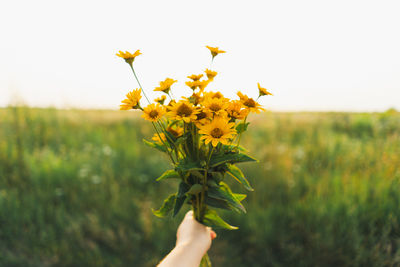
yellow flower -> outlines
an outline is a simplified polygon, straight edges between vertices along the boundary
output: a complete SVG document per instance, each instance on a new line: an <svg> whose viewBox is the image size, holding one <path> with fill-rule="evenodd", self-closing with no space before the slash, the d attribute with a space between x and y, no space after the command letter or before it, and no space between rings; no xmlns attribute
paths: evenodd
<svg viewBox="0 0 400 267"><path fill-rule="evenodd" d="M272 93L268 92L266 88L262 88L260 85L260 83L258 83L259 95L259 96L272 95Z"/></svg>
<svg viewBox="0 0 400 267"><path fill-rule="evenodd" d="M131 53L127 51L123 52L124 51L119 51L116 55L119 57L123 58L128 64L132 65L133 62L135 58L136 57L142 54L139 49L135 53L131 54Z"/></svg>
<svg viewBox="0 0 400 267"><path fill-rule="evenodd" d="M215 98L206 98L202 103L202 104L206 110L207 110L216 116L224 116L227 114L225 109L228 107L228 103L225 99Z"/></svg>
<svg viewBox="0 0 400 267"><path fill-rule="evenodd" d="M192 74L191 76L187 76L187 78L192 79L194 81L200 80L201 77L202 79L203 75L204 74L200 74L198 75Z"/></svg>
<svg viewBox="0 0 400 267"><path fill-rule="evenodd" d="M212 117L212 113L210 112L206 109L199 107L198 108L199 113L196 114L197 118L195 122L195 123L197 126L198 127L207 123Z"/></svg>
<svg viewBox="0 0 400 267"><path fill-rule="evenodd" d="M241 101L246 100L246 98L249 98L247 96L243 94L239 91L238 90L237 94L239 97Z"/></svg>
<svg viewBox="0 0 400 267"><path fill-rule="evenodd" d="M204 92L204 94L203 94L205 99L212 98L222 99L228 101L228 99L223 96L223 94L218 91L219 92Z"/></svg>
<svg viewBox="0 0 400 267"><path fill-rule="evenodd" d="M169 93L171 85L178 81L176 80L174 80L170 78L166 78L165 80L160 82L160 86L154 89L154 91L161 91L167 94Z"/></svg>
<svg viewBox="0 0 400 267"><path fill-rule="evenodd" d="M258 103L252 98L250 98L246 95L244 95L240 92L237 93L237 94L240 98L240 100L245 108L250 112L260 113L260 111L265 111L265 109Z"/></svg>
<svg viewBox="0 0 400 267"><path fill-rule="evenodd" d="M190 102L196 106L201 102L202 98L199 94L200 93L193 93L192 96L189 97L188 100Z"/></svg>
<svg viewBox="0 0 400 267"><path fill-rule="evenodd" d="M166 141L166 137L164 133L159 133L161 134L155 133L153 137L152 136L152 140L158 143L162 143ZM161 140L160 138L161 136Z"/></svg>
<svg viewBox="0 0 400 267"><path fill-rule="evenodd" d="M211 71L213 70L206 69L205 72L207 76L207 77L211 82L217 74L217 72L215 71Z"/></svg>
<svg viewBox="0 0 400 267"><path fill-rule="evenodd" d="M203 135L199 139L204 140L205 144L207 144L211 142L214 147L218 145L218 143L227 144L228 144L229 139L233 138L233 137L236 132L235 128L234 130L235 123L231 123L226 119L221 117L217 117L210 123L199 127L200 131L198 132Z"/></svg>
<svg viewBox="0 0 400 267"><path fill-rule="evenodd" d="M141 98L141 89L137 89L133 90L127 94L126 95L127 98L122 101L122 102L124 104L120 105L120 110L125 110L136 109L140 108L139 102Z"/></svg>
<svg viewBox="0 0 400 267"><path fill-rule="evenodd" d="M163 105L166 99L166 97L167 96L163 95L161 97L154 99L154 101L159 103L159 104Z"/></svg>
<svg viewBox="0 0 400 267"><path fill-rule="evenodd" d="M196 115L198 111L193 104L186 100L182 100L177 103L172 103L172 106L168 108L170 110L167 115L169 115L172 119L177 120L182 120L187 123L191 122L196 120Z"/></svg>
<svg viewBox="0 0 400 267"><path fill-rule="evenodd" d="M212 55L213 58L217 55L221 53L225 53L226 51L221 50L220 51L218 47L214 47L206 46L210 51Z"/></svg>
<svg viewBox="0 0 400 267"><path fill-rule="evenodd" d="M166 107L169 112L172 108L173 104L174 104L177 102L173 99L172 98Z"/></svg>
<svg viewBox="0 0 400 267"><path fill-rule="evenodd" d="M184 83L194 91L197 87L198 85L198 81L187 81Z"/></svg>
<svg viewBox="0 0 400 267"><path fill-rule="evenodd" d="M172 134L175 138L177 138L183 134L184 130L182 127L176 126L171 126L167 128L167 131Z"/></svg>
<svg viewBox="0 0 400 267"><path fill-rule="evenodd" d="M207 80L199 81L201 80L198 80L194 81L188 81L184 83L192 89L192 90L196 90L194 89L199 88L201 92L202 91L203 91L208 84L209 82Z"/></svg>
<svg viewBox="0 0 400 267"><path fill-rule="evenodd" d="M143 109L143 112L142 117L147 120L150 121L155 122L159 120L166 112L163 106L162 106L158 104L149 104L148 106Z"/></svg>
<svg viewBox="0 0 400 267"><path fill-rule="evenodd" d="M227 109L228 116L231 118L240 120L245 118L248 114L248 110L247 109L243 109L243 105L241 101L237 101L237 100L229 103L229 105Z"/></svg>
<svg viewBox="0 0 400 267"><path fill-rule="evenodd" d="M198 81L198 88L201 90L199 91L204 91L204 90L209 83L209 80L204 80L202 81Z"/></svg>

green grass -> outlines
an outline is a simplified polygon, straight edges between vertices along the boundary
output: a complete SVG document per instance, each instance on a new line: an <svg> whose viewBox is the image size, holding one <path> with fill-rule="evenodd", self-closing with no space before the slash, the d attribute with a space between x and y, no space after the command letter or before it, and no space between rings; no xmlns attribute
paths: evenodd
<svg viewBox="0 0 400 267"><path fill-rule="evenodd" d="M19 108L0 109L0 266L154 266L174 246L176 229L184 211L175 219L159 219L152 215L151 208L158 208L164 198L175 190L176 184L169 182L156 183L155 179L169 167L168 159L160 153L143 145L141 140L152 135L151 126L131 112L66 110ZM400 114L391 111L384 113L365 114L355 113L273 113L251 117L250 132L242 138L244 144L261 163L241 165L255 190L244 201L248 214L221 213L226 220L241 229L234 231L219 231L209 254L215 266L400 266ZM235 191L244 192L231 178L226 179Z"/></svg>

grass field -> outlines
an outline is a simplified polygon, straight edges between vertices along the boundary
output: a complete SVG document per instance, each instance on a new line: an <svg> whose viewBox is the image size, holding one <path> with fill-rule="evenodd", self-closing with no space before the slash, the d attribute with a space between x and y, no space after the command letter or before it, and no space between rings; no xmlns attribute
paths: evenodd
<svg viewBox="0 0 400 267"><path fill-rule="evenodd" d="M154 266L174 245L176 228L185 211L181 211L177 219L159 219L152 215L151 208L158 208L164 198L175 190L176 184L169 182L158 183L154 180L169 167L168 159L156 151L142 144L142 139L153 135L150 126L132 112L35 109L21 107L0 109L0 266ZM234 231L217 231L218 235L209 254L215 266L400 266L400 114L393 111L383 113L364 114L353 113L271 113L251 118L250 133L243 138L243 144L261 163L242 164L244 172L255 189L244 202L248 211L247 215L222 213L226 220L241 229ZM227 181L237 191L244 191L227 177Z"/></svg>

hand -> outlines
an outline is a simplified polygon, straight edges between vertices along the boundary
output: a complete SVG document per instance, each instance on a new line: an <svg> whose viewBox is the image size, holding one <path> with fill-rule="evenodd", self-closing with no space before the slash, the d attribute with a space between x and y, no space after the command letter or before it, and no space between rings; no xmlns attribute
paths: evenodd
<svg viewBox="0 0 400 267"><path fill-rule="evenodd" d="M198 267L200 263L201 259L211 246L212 240L218 235L209 227L207 227L196 221L193 216L193 212L189 210L177 230L177 239L175 248L170 252L158 266L161 267Z"/></svg>
<svg viewBox="0 0 400 267"><path fill-rule="evenodd" d="M215 232L209 227L207 227L200 223L196 221L193 215L193 211L186 212L186 214L177 231L177 236L176 247L181 246L191 246L196 247L196 249L204 255L208 250L211 246L212 240L217 236Z"/></svg>

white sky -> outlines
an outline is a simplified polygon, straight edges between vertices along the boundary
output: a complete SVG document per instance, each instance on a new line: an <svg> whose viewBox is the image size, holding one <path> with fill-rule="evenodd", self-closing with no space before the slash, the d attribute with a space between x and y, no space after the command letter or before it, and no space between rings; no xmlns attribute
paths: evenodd
<svg viewBox="0 0 400 267"><path fill-rule="evenodd" d="M257 96L257 81L273 92L274 96L265 98L261 103L271 110L325 110L378 111L393 107L400 109L400 1L351 1L327 1L323 0L309 1L233 1L192 1L188 0L176 1L83 1L49 1L37 0L33 1L1 0L0 8L0 106L20 101L33 106L81 107L92 108L117 108L127 92L137 86L127 64L114 55L119 50L134 51L139 48L143 54L135 60L135 68L144 87L152 97L159 96L151 91L159 82L167 77L176 78L179 82L174 88L175 95L191 93L184 84L187 75L200 72L209 66L210 56L204 45L218 46L228 53L217 56L211 69L220 72L210 89L219 90L232 98L238 89L252 96Z"/></svg>

